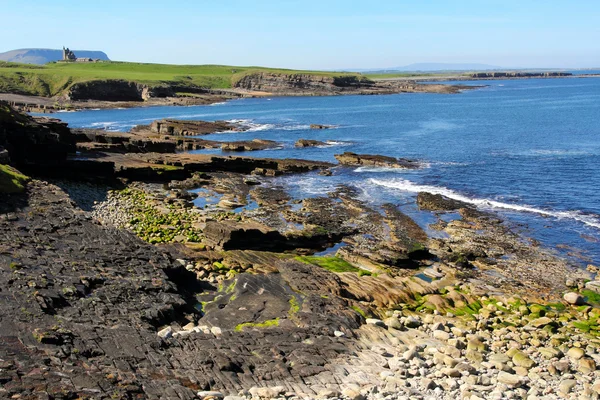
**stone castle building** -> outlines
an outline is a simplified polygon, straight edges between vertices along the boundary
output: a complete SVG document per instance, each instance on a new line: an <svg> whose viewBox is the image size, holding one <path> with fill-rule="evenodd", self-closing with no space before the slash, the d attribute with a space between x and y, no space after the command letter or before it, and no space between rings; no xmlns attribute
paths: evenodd
<svg viewBox="0 0 600 400"><path fill-rule="evenodd" d="M63 45L63 56L62 60L65 61L76 61L77 59L77 58L73 52L68 48L65 48Z"/></svg>
<svg viewBox="0 0 600 400"><path fill-rule="evenodd" d="M80 58L76 57L75 53L68 48L65 48L63 45L63 49L62 52L63 56L62 61L65 62L92 62L97 61L99 60L94 60L90 58Z"/></svg>

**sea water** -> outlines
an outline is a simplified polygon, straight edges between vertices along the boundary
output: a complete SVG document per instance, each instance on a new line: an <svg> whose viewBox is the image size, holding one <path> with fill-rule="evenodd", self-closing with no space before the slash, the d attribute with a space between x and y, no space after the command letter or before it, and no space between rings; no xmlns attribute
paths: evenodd
<svg viewBox="0 0 600 400"><path fill-rule="evenodd" d="M405 94L378 96L286 97L236 100L209 106L172 107L155 107L109 110L92 110L56 115L74 127L89 127L125 131L136 125L163 118L237 121L250 127L247 132L219 133L202 137L221 141L246 140L257 138L282 142L283 148L245 153L250 156L280 158L300 158L335 162L334 155L345 151L410 158L421 161L422 168L417 170L400 170L384 168L336 168L333 176L327 177L312 173L299 176L276 178L277 182L287 184L293 195L300 197L321 195L341 184L354 186L362 198L376 206L385 202L395 203L420 221L432 221L417 211L412 200L420 190L437 193L500 213L514 229L527 236L533 237L581 265L589 263L600 264L600 78L558 78L461 82L487 86L457 94ZM294 148L294 142L299 139L327 141L328 145L312 148ZM332 125L333 129L311 130L310 124ZM199 151L220 154L220 150Z"/></svg>

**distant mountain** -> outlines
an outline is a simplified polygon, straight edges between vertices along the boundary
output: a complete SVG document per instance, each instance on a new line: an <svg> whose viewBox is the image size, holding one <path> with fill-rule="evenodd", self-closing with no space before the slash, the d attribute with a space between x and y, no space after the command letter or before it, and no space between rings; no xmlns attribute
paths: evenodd
<svg viewBox="0 0 600 400"><path fill-rule="evenodd" d="M32 64L45 64L49 62L62 60L62 50L46 49L19 49L1 53L0 54L0 61L5 61ZM73 50L76 56L82 58L89 58L109 61L108 57L103 51Z"/></svg>
<svg viewBox="0 0 600 400"><path fill-rule="evenodd" d="M382 73L397 72L423 72L446 71L463 71L467 70L471 71L494 70L503 69L502 67L484 64L470 63L415 63L405 66L396 67L381 69L355 70L358 72Z"/></svg>

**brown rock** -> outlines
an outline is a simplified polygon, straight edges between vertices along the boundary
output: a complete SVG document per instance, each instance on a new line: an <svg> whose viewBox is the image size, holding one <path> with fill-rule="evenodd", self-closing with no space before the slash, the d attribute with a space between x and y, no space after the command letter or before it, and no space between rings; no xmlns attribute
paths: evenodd
<svg viewBox="0 0 600 400"><path fill-rule="evenodd" d="M192 121L167 119L152 122L150 129L152 132L164 135L186 136L203 135L226 131L241 131L240 126L224 121L217 121L213 122L203 121Z"/></svg>

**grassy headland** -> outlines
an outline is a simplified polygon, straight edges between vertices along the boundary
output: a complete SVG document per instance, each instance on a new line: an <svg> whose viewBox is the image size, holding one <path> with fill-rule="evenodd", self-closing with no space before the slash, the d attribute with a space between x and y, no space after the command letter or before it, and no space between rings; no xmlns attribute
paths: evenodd
<svg viewBox="0 0 600 400"><path fill-rule="evenodd" d="M259 67L246 67L215 65L177 65L118 62L76 63L50 63L43 66L5 62L0 62L0 92L49 97L63 94L74 84L88 81L117 79L130 81L151 86L166 84L186 85L210 89L223 89L232 88L235 83L247 75L260 72L267 72L285 75L300 74L335 77L360 75L351 73L278 69Z"/></svg>

